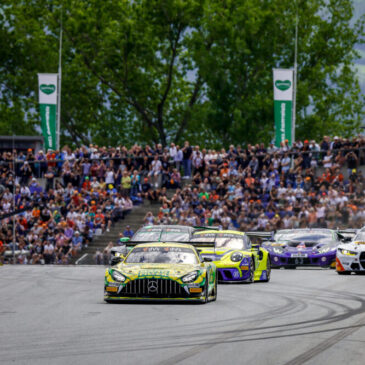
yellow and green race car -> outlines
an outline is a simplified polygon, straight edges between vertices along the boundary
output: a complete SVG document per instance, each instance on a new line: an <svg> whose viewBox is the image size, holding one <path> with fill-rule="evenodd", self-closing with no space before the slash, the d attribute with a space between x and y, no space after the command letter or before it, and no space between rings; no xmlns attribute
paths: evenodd
<svg viewBox="0 0 365 365"><path fill-rule="evenodd" d="M195 232L190 244L195 244L201 247L200 252L201 257L205 260L211 260L217 266L218 282L244 282L251 283L255 281L269 282L271 274L271 263L268 251L258 246L253 246L248 235L242 232L226 230L219 231L217 230L207 230ZM203 247L205 243L211 243L214 242L214 248L210 247Z"/></svg>
<svg viewBox="0 0 365 365"><path fill-rule="evenodd" d="M136 244L129 252L123 261L110 268L106 269L104 287L104 300L108 302L117 301L143 300L174 301L195 301L204 303L216 300L217 296L217 288L216 265L211 262L204 262L192 245L188 244L158 242L154 243Z"/></svg>

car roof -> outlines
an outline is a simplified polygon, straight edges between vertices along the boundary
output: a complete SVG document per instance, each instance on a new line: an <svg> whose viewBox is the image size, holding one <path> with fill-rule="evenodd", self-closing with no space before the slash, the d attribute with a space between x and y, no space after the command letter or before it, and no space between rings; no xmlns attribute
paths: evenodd
<svg viewBox="0 0 365 365"><path fill-rule="evenodd" d="M149 229L153 228L157 229L161 229L161 230L169 228L172 229L179 229L187 231L191 231L195 229L194 228L190 226L180 225L147 225L147 226L140 227L138 231L141 231L145 229Z"/></svg>
<svg viewBox="0 0 365 365"><path fill-rule="evenodd" d="M144 243L138 244L134 247L175 247L190 248L194 250L195 250L194 246L189 244L189 243L184 244L186 243L167 242L151 242L149 243Z"/></svg>
<svg viewBox="0 0 365 365"><path fill-rule="evenodd" d="M218 234L231 234L243 236L246 234L243 232L231 230L218 230L220 231L214 230L203 230L201 231L195 232L194 235L213 234L211 233Z"/></svg>
<svg viewBox="0 0 365 365"><path fill-rule="evenodd" d="M281 232L293 232L306 231L310 232L311 231L326 231L333 232L336 230L325 228L310 228L306 227L308 228L301 228L291 229L287 229L277 230L276 233Z"/></svg>

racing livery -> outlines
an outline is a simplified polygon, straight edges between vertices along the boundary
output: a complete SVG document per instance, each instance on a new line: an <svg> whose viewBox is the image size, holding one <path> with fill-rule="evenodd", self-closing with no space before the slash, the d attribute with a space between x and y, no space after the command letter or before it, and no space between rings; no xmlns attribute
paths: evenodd
<svg viewBox="0 0 365 365"><path fill-rule="evenodd" d="M174 301L195 301L204 303L216 300L217 296L217 287L216 266L211 262L203 262L194 247L188 244L170 243L147 243L137 245L131 249L125 259L118 264L105 270L104 300L108 302L115 301L145 300Z"/></svg>
<svg viewBox="0 0 365 365"><path fill-rule="evenodd" d="M266 248L269 252L273 268L274 267L295 268L299 266L335 267L336 250L338 245L346 240L338 231L327 229L305 229L298 229L278 230L274 236L274 241L270 242L263 242L262 247Z"/></svg>
<svg viewBox="0 0 365 365"><path fill-rule="evenodd" d="M260 281L267 282L270 280L271 270L270 259L267 250L257 246L253 247L249 238L245 233L236 231L226 230L219 231L213 230L199 231L194 233L191 243L198 246L200 254L205 260L211 260L217 266L218 282L244 282L251 283L255 281ZM214 241L214 247L204 247L204 243L208 243Z"/></svg>
<svg viewBox="0 0 365 365"><path fill-rule="evenodd" d="M342 244L337 247L336 258L336 270L339 275L348 275L354 272L357 274L365 274L365 227L357 233L352 242L346 244Z"/></svg>

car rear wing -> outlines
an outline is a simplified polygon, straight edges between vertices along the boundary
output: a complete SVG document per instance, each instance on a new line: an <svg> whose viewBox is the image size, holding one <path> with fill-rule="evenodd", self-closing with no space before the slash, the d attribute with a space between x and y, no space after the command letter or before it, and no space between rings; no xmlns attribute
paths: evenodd
<svg viewBox="0 0 365 365"><path fill-rule="evenodd" d="M253 244L259 245L264 241L272 241L274 238L274 232L256 231L248 231L250 232L245 232L245 233L250 239Z"/></svg>
<svg viewBox="0 0 365 365"><path fill-rule="evenodd" d="M220 230L220 227L218 226L193 226L193 228L197 231L212 230L216 230L216 231Z"/></svg>
<svg viewBox="0 0 365 365"><path fill-rule="evenodd" d="M346 241L352 241L352 240L356 235L358 231L357 229L344 229L342 230L337 230L337 233Z"/></svg>
<svg viewBox="0 0 365 365"><path fill-rule="evenodd" d="M174 244L175 243L191 245L195 247L196 248L207 247L214 248L215 246L215 241L210 242L196 241L160 241L129 241L125 243L127 247L133 247L139 244L152 243L170 243Z"/></svg>

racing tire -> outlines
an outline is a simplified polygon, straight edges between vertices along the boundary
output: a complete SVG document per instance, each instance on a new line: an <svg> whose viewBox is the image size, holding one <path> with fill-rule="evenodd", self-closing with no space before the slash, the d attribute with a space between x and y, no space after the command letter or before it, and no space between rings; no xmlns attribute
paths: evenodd
<svg viewBox="0 0 365 365"><path fill-rule="evenodd" d="M336 272L340 275L351 275L351 271L338 271Z"/></svg>
<svg viewBox="0 0 365 365"><path fill-rule="evenodd" d="M208 281L209 279L207 274L206 278L206 282L204 288L204 297L203 302L204 304L208 302L209 298Z"/></svg>
<svg viewBox="0 0 365 365"><path fill-rule="evenodd" d="M251 270L250 271L250 275L249 279L247 279L246 283L250 284L254 283L254 277L255 267L253 259L251 258L250 266Z"/></svg>
<svg viewBox="0 0 365 365"><path fill-rule="evenodd" d="M264 282L269 282L271 277L271 262L269 257L268 256L267 263L267 271L266 269L267 275L267 279L261 281Z"/></svg>
<svg viewBox="0 0 365 365"><path fill-rule="evenodd" d="M216 301L217 299L217 291L218 285L217 276L215 279L214 291L214 295L212 301Z"/></svg>

